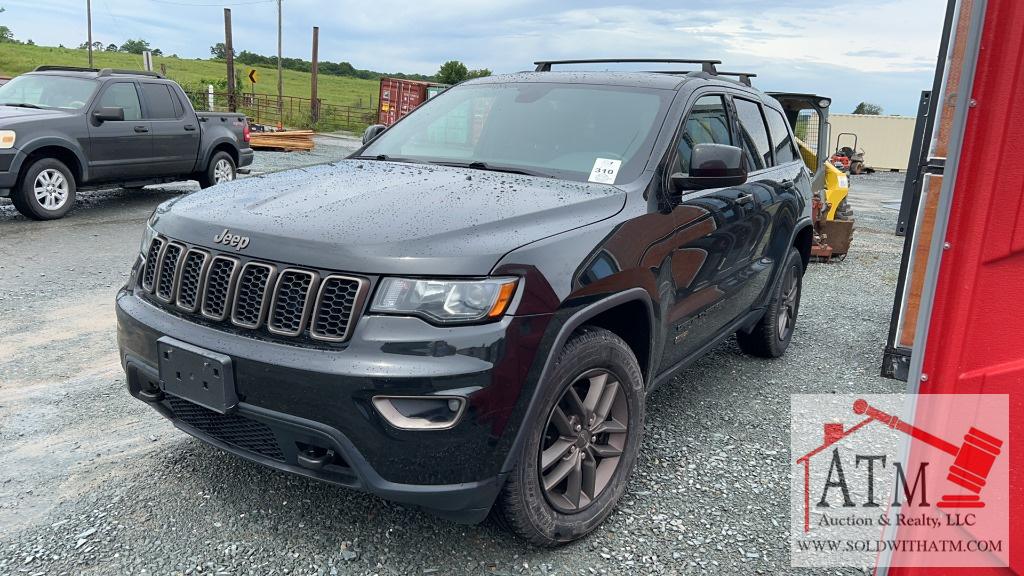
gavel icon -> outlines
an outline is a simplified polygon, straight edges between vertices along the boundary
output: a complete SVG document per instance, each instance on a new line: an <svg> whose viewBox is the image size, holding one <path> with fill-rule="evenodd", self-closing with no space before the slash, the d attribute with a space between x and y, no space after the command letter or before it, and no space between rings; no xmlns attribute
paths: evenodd
<svg viewBox="0 0 1024 576"><path fill-rule="evenodd" d="M972 426L964 437L964 442L960 447L902 421L896 416L888 414L871 406L864 399L857 399L853 405L853 413L866 415L870 418L913 437L954 457L954 461L949 469L947 479L974 494L945 494L937 505L941 508L981 508L985 505L978 495L985 484L996 458L1001 452L1002 441Z"/></svg>

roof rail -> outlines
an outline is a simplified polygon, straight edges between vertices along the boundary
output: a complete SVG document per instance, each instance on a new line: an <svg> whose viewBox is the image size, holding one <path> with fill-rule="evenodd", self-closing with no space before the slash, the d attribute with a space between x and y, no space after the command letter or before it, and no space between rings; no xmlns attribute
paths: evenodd
<svg viewBox="0 0 1024 576"><path fill-rule="evenodd" d="M65 71L88 72L98 72L99 70L94 68L53 65L39 65L32 70L36 72L45 71Z"/></svg>
<svg viewBox="0 0 1024 576"><path fill-rule="evenodd" d="M745 85L749 87L752 86L751 80L750 79L757 76L757 73L741 72L734 72L718 71L716 75L732 76L736 76L741 84Z"/></svg>
<svg viewBox="0 0 1024 576"><path fill-rule="evenodd" d="M535 71L540 72L551 71L551 65L576 64L626 63L667 63L690 64L701 64L703 73L716 74L715 64L721 64L721 60L705 59L662 59L640 58L612 58L610 59L590 59L568 60L545 60L533 62L537 65Z"/></svg>
<svg viewBox="0 0 1024 576"><path fill-rule="evenodd" d="M138 75L164 79L164 76L158 72L134 70L120 69L105 68L100 70L98 76L103 77L114 75Z"/></svg>

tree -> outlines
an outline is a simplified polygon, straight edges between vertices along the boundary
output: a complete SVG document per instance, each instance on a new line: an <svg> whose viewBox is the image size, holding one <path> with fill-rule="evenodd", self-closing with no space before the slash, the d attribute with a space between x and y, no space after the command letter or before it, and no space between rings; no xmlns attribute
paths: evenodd
<svg viewBox="0 0 1024 576"><path fill-rule="evenodd" d="M490 76L493 73L488 69L484 68L482 69L474 70L470 70L467 75L467 79L477 78Z"/></svg>
<svg viewBox="0 0 1024 576"><path fill-rule="evenodd" d="M102 42L96 41L92 44L93 49L98 51L103 50L103 46ZM78 49L88 49L89 47L88 42L84 42L78 46Z"/></svg>
<svg viewBox="0 0 1024 576"><path fill-rule="evenodd" d="M436 76L438 82L444 84L456 84L465 80L469 75L469 71L465 65L461 62L456 60L451 60L442 64Z"/></svg>
<svg viewBox="0 0 1024 576"><path fill-rule="evenodd" d="M210 52L214 59L221 60L225 60L227 56L227 49L225 43L220 42L210 47ZM236 56L237 53L232 49L232 56Z"/></svg>
<svg viewBox="0 0 1024 576"><path fill-rule="evenodd" d="M6 26L0 26L0 43L16 43L13 32Z"/></svg>
<svg viewBox="0 0 1024 576"><path fill-rule="evenodd" d="M122 44L119 49L120 51L135 54L141 54L146 51L151 50L149 42L143 39L129 39Z"/></svg>
<svg viewBox="0 0 1024 576"><path fill-rule="evenodd" d="M860 102L857 106L853 112L853 114L873 115L881 115L883 111L882 107L878 105L866 102Z"/></svg>
<svg viewBox="0 0 1024 576"><path fill-rule="evenodd" d="M117 45L113 43L109 44L109 46L108 44L104 50L108 52L117 52L119 49Z"/></svg>

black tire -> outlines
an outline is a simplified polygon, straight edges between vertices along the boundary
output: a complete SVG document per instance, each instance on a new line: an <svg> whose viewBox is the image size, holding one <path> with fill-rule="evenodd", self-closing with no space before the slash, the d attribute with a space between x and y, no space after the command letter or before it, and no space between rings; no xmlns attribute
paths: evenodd
<svg viewBox="0 0 1024 576"><path fill-rule="evenodd" d="M800 253L796 248L790 248L780 272L781 276L775 288L763 317L749 333L742 331L737 332L737 341L741 350L750 355L766 358L777 358L784 354L792 338L798 316L804 269ZM783 311L787 316L783 326Z"/></svg>
<svg viewBox="0 0 1024 576"><path fill-rule="evenodd" d="M74 207L77 187L74 176L65 164L55 158L43 158L32 163L24 173L11 195L12 202L17 210L26 217L36 220L49 220L61 218Z"/></svg>
<svg viewBox="0 0 1024 576"><path fill-rule="evenodd" d="M854 212L847 200L847 198L842 198L844 199L840 202L836 212L836 219L841 220L854 220Z"/></svg>
<svg viewBox="0 0 1024 576"><path fill-rule="evenodd" d="M541 385L541 409L534 420L524 423L528 436L520 450L517 462L498 498L492 514L499 524L537 546L552 547L573 541L590 533L606 519L623 493L636 459L642 437L645 406L645 393L642 375L634 354L623 340L608 330L585 326L575 333L562 350L550 376ZM594 416L580 428L575 427L576 415L567 420L570 387L574 394L583 385L596 392ZM563 422L579 435L579 440L569 445L564 454L550 459L551 463L545 468L541 461L554 446L550 432L558 427L554 410L559 410ZM562 481L546 490L540 477L547 471L546 479L552 478L565 462L572 471ZM577 509L571 510L561 509L557 502L572 507L569 484L576 478ZM590 404L588 395L583 397L580 406ZM557 436L554 442L565 442L564 436ZM563 495L557 495L560 486L565 486Z"/></svg>
<svg viewBox="0 0 1024 576"><path fill-rule="evenodd" d="M217 151L211 158L206 171L198 175L197 179L201 187L205 189L225 181L235 180L237 173L237 169L235 163L230 154L223 151ZM229 171L229 176L225 176L222 171L226 166Z"/></svg>

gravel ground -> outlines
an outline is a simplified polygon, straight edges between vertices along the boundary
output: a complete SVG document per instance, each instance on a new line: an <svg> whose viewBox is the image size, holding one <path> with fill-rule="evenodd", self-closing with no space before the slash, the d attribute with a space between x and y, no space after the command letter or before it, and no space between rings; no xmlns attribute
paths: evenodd
<svg viewBox="0 0 1024 576"><path fill-rule="evenodd" d="M843 263L813 265L806 276L799 326L787 356L772 362L743 356L730 340L651 395L643 448L624 500L592 537L556 550L533 549L491 525L460 526L363 494L270 470L222 453L184 435L127 394L115 347L113 298L137 249L143 221L158 202L192 188L175 184L133 194L118 190L83 194L75 211L63 220L38 224L18 216L6 200L0 206L0 574L689 574L712 573L769 574L797 572L789 567L789 397L795 393L898 392L904 384L878 377L903 240L892 235L903 176L889 173L855 177L852 202L859 223L853 251ZM343 154L354 143L322 139L314 154L258 154L254 170L265 171L330 160Z"/></svg>

